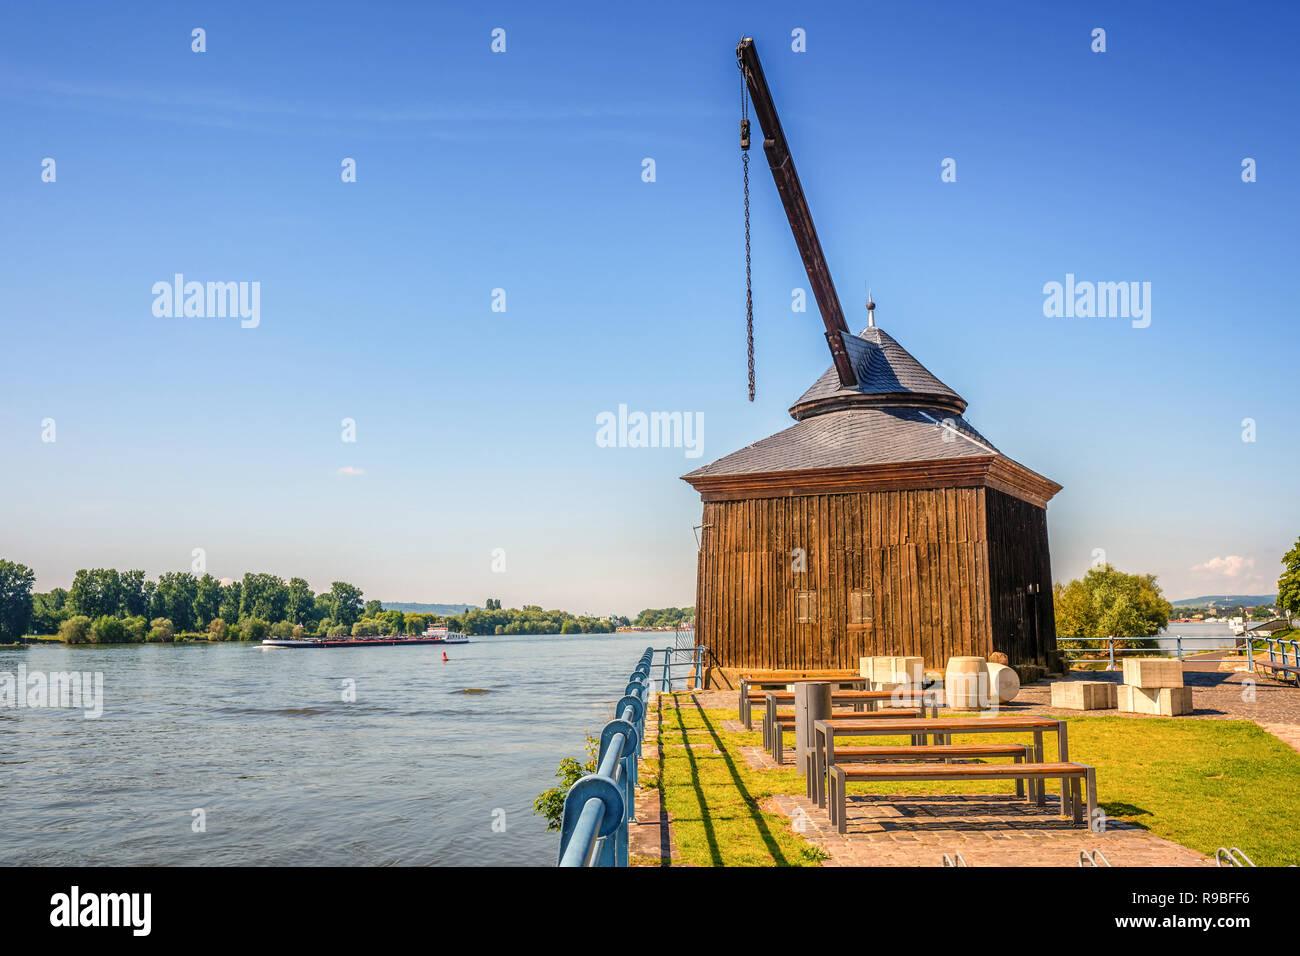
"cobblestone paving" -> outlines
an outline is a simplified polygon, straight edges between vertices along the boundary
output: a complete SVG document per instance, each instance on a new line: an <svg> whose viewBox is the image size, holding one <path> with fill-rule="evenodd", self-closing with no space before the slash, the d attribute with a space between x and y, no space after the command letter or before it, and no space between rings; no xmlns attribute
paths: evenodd
<svg viewBox="0 0 1300 956"><path fill-rule="evenodd" d="M943 866L943 856L960 854L968 866L1079 866L1080 854L1098 850L1112 866L1215 866L1213 860L1183 846L1159 838L1117 821L1111 821L1103 834L1077 827L1058 814L1059 800L1049 794L1047 807L1037 807L1008 795L923 795L890 796L849 794L846 810L846 834L837 833L826 813L803 795L784 795L772 798L770 809L791 818L793 827L829 854L828 866Z"/></svg>

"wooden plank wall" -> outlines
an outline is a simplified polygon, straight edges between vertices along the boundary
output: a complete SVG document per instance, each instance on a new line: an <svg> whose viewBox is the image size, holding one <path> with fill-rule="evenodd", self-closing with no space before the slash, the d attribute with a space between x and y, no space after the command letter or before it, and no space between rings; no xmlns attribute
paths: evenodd
<svg viewBox="0 0 1300 956"><path fill-rule="evenodd" d="M861 656L899 654L924 657L927 666L943 666L949 656L990 654L992 629L983 488L941 488L705 502L697 584L697 640L710 648L715 666L769 668L857 667ZM871 623L849 625L850 592L858 588L871 590ZM803 589L816 592L816 620L797 621L796 594ZM806 570L796 571L795 548L805 551Z"/></svg>
<svg viewBox="0 0 1300 956"><path fill-rule="evenodd" d="M1047 653L1056 649L1054 613L1046 517L1046 510L990 488L986 506L993 620L992 643L994 649L1006 653L1013 662L1047 664Z"/></svg>

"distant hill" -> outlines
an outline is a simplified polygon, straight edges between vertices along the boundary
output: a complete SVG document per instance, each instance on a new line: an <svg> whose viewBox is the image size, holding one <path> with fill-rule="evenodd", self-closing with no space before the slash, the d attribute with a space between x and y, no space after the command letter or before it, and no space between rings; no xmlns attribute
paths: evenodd
<svg viewBox="0 0 1300 956"><path fill-rule="evenodd" d="M475 610L480 609L479 606L470 603L458 604L425 603L405 602L390 602L384 601L383 606L385 610L397 610L407 613L424 613L442 615L461 615L466 609Z"/></svg>
<svg viewBox="0 0 1300 956"><path fill-rule="evenodd" d="M1212 601L1217 605L1242 606L1275 605L1277 598L1277 594L1270 595L1209 595L1180 600L1171 602L1174 607L1191 606L1208 606Z"/></svg>

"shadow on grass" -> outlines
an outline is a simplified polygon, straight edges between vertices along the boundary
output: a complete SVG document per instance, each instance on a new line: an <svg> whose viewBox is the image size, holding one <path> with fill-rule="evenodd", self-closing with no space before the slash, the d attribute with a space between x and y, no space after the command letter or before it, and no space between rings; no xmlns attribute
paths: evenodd
<svg viewBox="0 0 1300 956"><path fill-rule="evenodd" d="M775 864L781 866L790 865L776 839L772 834L762 813L745 785L732 757L724 745L716 729L695 695L691 694L691 699L723 760L738 792L747 807L756 828ZM703 807L703 797L701 793L701 804ZM687 751L689 756L691 750L688 746ZM679 725L681 720L679 711ZM715 862L722 863L715 858ZM693 756L692 765L694 771Z"/></svg>
<svg viewBox="0 0 1300 956"><path fill-rule="evenodd" d="M674 706L678 728L682 736L684 752L690 767L691 777L700 811L700 818L708 845L711 862L715 866L722 866L723 862L716 836L711 815L700 780L699 768L683 720L680 706ZM662 720L660 739L662 740Z"/></svg>

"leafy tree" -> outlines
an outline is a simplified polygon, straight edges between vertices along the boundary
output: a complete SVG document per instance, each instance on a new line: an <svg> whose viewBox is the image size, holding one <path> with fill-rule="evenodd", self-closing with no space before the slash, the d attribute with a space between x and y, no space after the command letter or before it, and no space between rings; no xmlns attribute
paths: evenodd
<svg viewBox="0 0 1300 956"><path fill-rule="evenodd" d="M299 577L292 577L288 583L286 605L286 620L296 624L313 621L316 607L315 596L307 581Z"/></svg>
<svg viewBox="0 0 1300 956"><path fill-rule="evenodd" d="M81 569L76 572L69 594L69 604L73 614L87 616L93 619L108 615L116 615L120 613L122 604L120 575L115 569Z"/></svg>
<svg viewBox="0 0 1300 956"><path fill-rule="evenodd" d="M23 637L32 621L33 611L32 587L34 582L34 572L25 565L0 559L0 643L15 643Z"/></svg>
<svg viewBox="0 0 1300 956"><path fill-rule="evenodd" d="M219 615L229 626L233 626L240 621L240 610L242 602L242 584L237 580L221 586L219 606Z"/></svg>
<svg viewBox="0 0 1300 956"><path fill-rule="evenodd" d="M212 620L209 624L207 630L209 637L209 641L220 642L226 641L229 637L229 627L223 618L217 617Z"/></svg>
<svg viewBox="0 0 1300 956"><path fill-rule="evenodd" d="M206 573L196 582L193 615L196 626L203 626L205 622L209 622L220 613L222 593L220 582L210 573Z"/></svg>
<svg viewBox="0 0 1300 956"><path fill-rule="evenodd" d="M372 600L365 603L362 617L368 618L378 618L383 612L383 605L381 601L377 600Z"/></svg>
<svg viewBox="0 0 1300 956"><path fill-rule="evenodd" d="M1064 639L1092 639L1110 637L1128 637L1136 640L1116 643L1118 647L1148 647L1150 642L1141 639L1154 636L1167 626L1172 607L1165 599L1154 575L1127 574L1107 565L1089 570L1084 576L1065 585L1058 583L1053 588L1057 637Z"/></svg>
<svg viewBox="0 0 1300 956"><path fill-rule="evenodd" d="M1272 607L1268 605L1259 605L1251 609L1250 619L1254 621L1265 621L1270 620L1275 616Z"/></svg>
<svg viewBox="0 0 1300 956"><path fill-rule="evenodd" d="M173 623L170 619L163 617L154 618L150 623L150 630L148 634L147 640L151 642L171 642L174 637L174 627Z"/></svg>
<svg viewBox="0 0 1300 956"><path fill-rule="evenodd" d="M269 632L269 624L264 620L256 618L248 618L241 623L240 639L244 641L260 641L266 638Z"/></svg>
<svg viewBox="0 0 1300 956"><path fill-rule="evenodd" d="M33 610L31 626L33 633L44 635L57 633L61 625L71 615L67 605L67 590L56 588L49 592L33 594Z"/></svg>
<svg viewBox="0 0 1300 956"><path fill-rule="evenodd" d="M199 623L195 613L195 605L199 583L190 572L169 572L160 576L155 590L152 611L153 617L165 617L171 619L176 627L182 631L193 631Z"/></svg>
<svg viewBox="0 0 1300 956"><path fill-rule="evenodd" d="M361 590L346 582L337 581L332 583L330 594L331 601L330 616L336 623L349 629L360 618L363 605Z"/></svg>
<svg viewBox="0 0 1300 956"><path fill-rule="evenodd" d="M270 625L269 636L276 639L287 639L292 637L295 625L287 621L281 621Z"/></svg>
<svg viewBox="0 0 1300 956"><path fill-rule="evenodd" d="M242 587L241 616L257 618L265 622L284 620L287 612L289 593L288 587L282 579L274 575L262 573L246 573L243 578Z"/></svg>
<svg viewBox="0 0 1300 956"><path fill-rule="evenodd" d="M1278 581L1278 604L1281 609L1292 615L1300 615L1300 537L1282 559L1284 570Z"/></svg>
<svg viewBox="0 0 1300 956"><path fill-rule="evenodd" d="M148 613L150 607L145 592L145 571L136 569L119 573L119 602L118 613L126 617L140 616Z"/></svg>
<svg viewBox="0 0 1300 956"><path fill-rule="evenodd" d="M59 630L58 635L61 640L68 644L81 644L89 641L91 621L86 615L75 615L64 621Z"/></svg>

